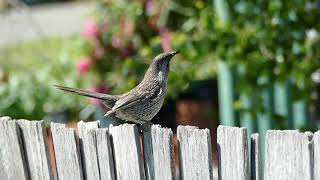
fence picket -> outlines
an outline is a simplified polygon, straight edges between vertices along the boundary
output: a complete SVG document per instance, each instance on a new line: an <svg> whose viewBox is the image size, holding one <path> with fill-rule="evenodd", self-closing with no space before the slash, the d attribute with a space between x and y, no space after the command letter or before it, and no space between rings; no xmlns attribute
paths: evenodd
<svg viewBox="0 0 320 180"><path fill-rule="evenodd" d="M49 180L53 180L54 178L50 160L50 157L48 147L48 143L47 134L46 130L44 126L44 121L34 121L22 120L18 120L17 123L20 128L23 139L23 143L26 156L27 156L26 161L29 171L30 179L35 180L42 180L44 179Z"/></svg>
<svg viewBox="0 0 320 180"><path fill-rule="evenodd" d="M313 161L314 169L314 174L315 178L313 179L317 180L320 179L320 131L316 131L318 132L315 132L313 137L314 147L314 163Z"/></svg>
<svg viewBox="0 0 320 180"><path fill-rule="evenodd" d="M71 128L66 128L64 124L55 123L51 123L51 128L54 147L56 163L58 175L59 180L83 180L83 175L81 162L80 157L80 152L77 140L77 136L75 132L75 129Z"/></svg>
<svg viewBox="0 0 320 180"><path fill-rule="evenodd" d="M66 128L64 124L51 123L51 128L57 171L52 169L48 150L48 139L43 121L12 120L8 117L0 117L0 179L11 180L19 179L24 180L38 180L42 179L55 180L82 180L86 179L109 180L163 180L176 178L174 157L173 134L171 129L163 128L159 125L143 125L143 140L140 136L137 125L131 124L124 124L107 128L99 128L99 121L86 123L78 122L79 140L74 128ZM250 136L251 143L249 158L248 137L246 128L219 126L217 130L218 155L219 159L218 166L219 180L260 180L262 176L266 180L298 180L302 179L311 180L320 179L320 131L313 134L309 132L301 133L296 130L268 130L266 134L264 174L262 174L259 154L261 153L260 135L256 133ZM185 180L194 179L213 180L210 130L189 126L178 126L177 133L180 169L180 179Z"/></svg>
<svg viewBox="0 0 320 180"><path fill-rule="evenodd" d="M273 180L277 179L286 180L298 179L313 180L313 169L312 165L313 159L313 151L311 137L310 133L300 133L295 130L286 130L282 131L278 130L268 130L266 138L266 152L265 167L264 180Z"/></svg>
<svg viewBox="0 0 320 180"><path fill-rule="evenodd" d="M192 180L196 179L207 180L213 180L212 167L211 142L210 133L209 129L198 129L197 127L189 126L178 126L177 132L179 148L180 171L180 175L182 180Z"/></svg>
<svg viewBox="0 0 320 180"><path fill-rule="evenodd" d="M233 179L242 180L247 180L250 178L249 169L249 158L247 136L247 132L246 128L228 127L219 125L217 132L218 153L219 157L218 167L219 173L219 180L235 180Z"/></svg>
<svg viewBox="0 0 320 180"><path fill-rule="evenodd" d="M124 124L117 126L112 126L111 124L109 129L111 134L113 145L117 180L141 180L145 179L143 162L140 142L140 138L137 126L133 124Z"/></svg>
<svg viewBox="0 0 320 180"><path fill-rule="evenodd" d="M97 154L97 145L95 133L92 131L88 131L91 129L98 129L99 125L99 121L91 122L85 122L81 121L77 124L78 126L80 142L80 146L81 154L84 179L96 180L100 180L99 166Z"/></svg>
<svg viewBox="0 0 320 180"><path fill-rule="evenodd" d="M175 179L175 171L173 141L173 135L171 129L166 128L162 128L158 125L146 125L146 130L143 135L144 145L144 153L145 163L146 175L146 179L151 180L169 180Z"/></svg>
<svg viewBox="0 0 320 180"><path fill-rule="evenodd" d="M21 134L20 130L17 125L15 120L11 120L11 118L7 117L0 117L0 179L13 180L19 179L20 180L25 180L29 179L29 174L28 176L27 168L24 155L24 150L22 144Z"/></svg>
<svg viewBox="0 0 320 180"><path fill-rule="evenodd" d="M99 165L100 175L100 179L103 180L114 180L115 178L115 170L113 156L112 150L111 139L107 128L102 128L100 129L95 129L88 131L90 132L94 132L96 137L97 143L97 148Z"/></svg>

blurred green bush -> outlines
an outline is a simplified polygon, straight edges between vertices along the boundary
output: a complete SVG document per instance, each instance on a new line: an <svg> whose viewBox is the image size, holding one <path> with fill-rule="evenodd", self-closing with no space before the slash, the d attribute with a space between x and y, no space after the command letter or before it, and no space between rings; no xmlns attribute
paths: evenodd
<svg viewBox="0 0 320 180"><path fill-rule="evenodd" d="M64 111L66 107L70 109L72 117L75 117L81 107L86 104L85 100L76 96L64 96L51 85L62 83L71 86L81 86L85 85L85 80L79 78L78 73L75 69L75 62L72 57L72 49L74 45L67 41L75 42L73 37L67 40L58 38L50 38L48 39L42 39L29 42L22 42L16 45L0 49L0 116L6 115L15 118L37 119L41 119L49 113L60 111Z"/></svg>
<svg viewBox="0 0 320 180"><path fill-rule="evenodd" d="M73 38L60 49L44 55L42 50L31 50L30 45L25 45L26 53L36 53L30 57L22 53L15 53L17 61L12 63L11 58L2 56L2 63L4 68L5 80L1 80L0 90L1 94L0 109L1 114L23 114L25 118L31 117L36 118L50 111L65 107L77 109L85 103L84 99L73 96L62 96L50 87L53 83L115 94L120 94L134 87L139 81L154 56L164 51L180 50L181 54L175 58L171 65L172 71L169 77L169 97L174 98L187 87L190 81L214 78L216 74L218 61L226 61L239 75L236 89L239 93L254 96L256 91L260 91L276 81L284 82L290 79L294 79L294 97L310 100L310 94L313 84L310 77L313 72L320 67L320 40L319 36L320 22L320 14L318 1L302 0L283 1L277 0L256 0L252 1L238 0L166 0L162 1L150 0L137 0L133 1L125 0L105 0L99 2L92 16L84 25L82 35ZM23 73L17 68L23 64L28 64L29 71ZM33 61L43 56L47 57L40 61ZM256 106L253 110L258 112L260 107ZM51 48L55 49L57 46L53 44ZM45 49L50 49L46 44ZM7 68L11 63L11 68Z"/></svg>
<svg viewBox="0 0 320 180"><path fill-rule="evenodd" d="M320 40L319 36L320 16L319 5L317 1L301 0L285 1L273 0L269 1L259 0L252 1L238 0L189 0L185 1L177 0L171 0L157 1L153 0L139 1L123 1L106 0L100 2L94 14L94 20L89 20L83 34L86 43L81 50L92 62L93 72L98 74L99 78L96 83L107 84L113 93L124 92L136 85L153 57L160 52L179 49L182 53L172 63L172 72L169 78L169 96L174 97L185 88L191 80L204 79L216 77L217 61L227 61L239 75L238 91L242 94L254 95L254 91L266 87L275 81L285 82L289 79L294 79L297 98L303 97L308 99L310 91L313 86L310 76L320 65Z"/></svg>

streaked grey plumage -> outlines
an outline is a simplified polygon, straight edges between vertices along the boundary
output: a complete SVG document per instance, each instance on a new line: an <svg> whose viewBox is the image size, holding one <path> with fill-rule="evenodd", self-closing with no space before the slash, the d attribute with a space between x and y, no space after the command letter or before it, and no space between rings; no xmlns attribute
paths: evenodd
<svg viewBox="0 0 320 180"><path fill-rule="evenodd" d="M113 116L123 120L143 124L150 121L159 111L163 104L167 86L167 79L169 71L169 65L171 58L180 51L175 51L170 53L163 53L155 57L144 76L143 80L134 88L128 92L124 94L120 95L110 95L106 94L87 91L74 88L60 86L56 85L57 88L65 91L80 95L98 99L102 101L104 105L111 109L107 112L105 116Z"/></svg>

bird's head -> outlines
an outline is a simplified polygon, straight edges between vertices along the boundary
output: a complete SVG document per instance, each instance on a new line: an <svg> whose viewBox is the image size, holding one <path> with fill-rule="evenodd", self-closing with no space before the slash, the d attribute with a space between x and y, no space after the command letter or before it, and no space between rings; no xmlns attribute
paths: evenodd
<svg viewBox="0 0 320 180"><path fill-rule="evenodd" d="M160 54L155 57L152 63L148 69L144 77L144 79L154 79L156 78L162 81L167 79L168 73L170 69L169 67L170 61L174 55L178 54L180 52L178 51L172 51L174 52L164 53Z"/></svg>
<svg viewBox="0 0 320 180"><path fill-rule="evenodd" d="M155 67L157 71L160 71L164 73L168 73L169 71L169 67L170 61L174 55L178 54L180 52L178 51L172 51L174 52L164 53L160 54L155 57L153 61L154 65L154 69Z"/></svg>

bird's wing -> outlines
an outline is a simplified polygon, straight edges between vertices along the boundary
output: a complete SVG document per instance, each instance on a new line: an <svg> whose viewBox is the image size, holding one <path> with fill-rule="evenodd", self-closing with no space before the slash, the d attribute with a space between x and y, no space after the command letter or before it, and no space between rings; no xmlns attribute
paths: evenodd
<svg viewBox="0 0 320 180"><path fill-rule="evenodd" d="M156 98L163 94L164 93L161 87L159 86L155 86L155 87L148 91L146 91L139 95L137 94L132 93L128 93L128 95L121 98L117 101L112 109L113 110L134 106L139 103L141 103L147 101L152 101L158 99Z"/></svg>

